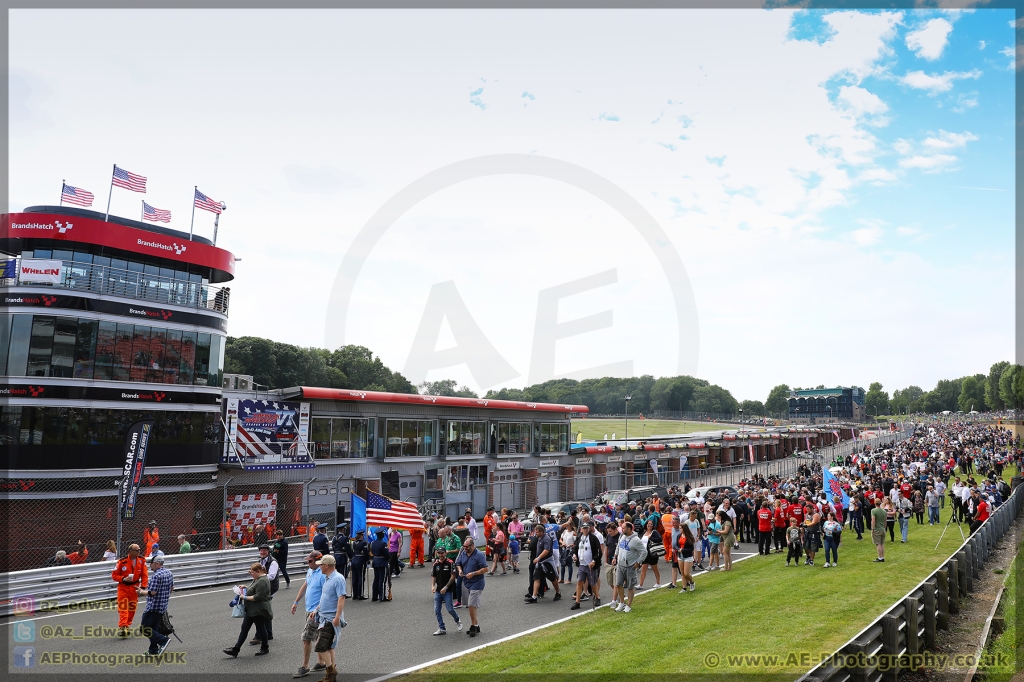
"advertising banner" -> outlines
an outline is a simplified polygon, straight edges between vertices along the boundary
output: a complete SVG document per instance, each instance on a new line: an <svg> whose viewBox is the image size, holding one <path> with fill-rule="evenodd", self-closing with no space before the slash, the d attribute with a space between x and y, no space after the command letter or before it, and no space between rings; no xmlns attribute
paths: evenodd
<svg viewBox="0 0 1024 682"><path fill-rule="evenodd" d="M121 482L121 492L120 511L122 519L133 519L137 500L138 491L141 484L144 470L146 453L150 436L155 422L151 419L134 423L127 431L125 443L125 452L123 474Z"/></svg>
<svg viewBox="0 0 1024 682"><path fill-rule="evenodd" d="M226 464L240 464L246 469L260 470L313 468L314 464L309 455L308 434L310 420L309 404L267 399L256 400L231 398L227 402L225 422L229 428L221 461Z"/></svg>
<svg viewBox="0 0 1024 682"><path fill-rule="evenodd" d="M235 539L244 539L247 533L251 533L254 526L258 524L263 525L276 523L276 492L266 494L254 494L232 495L228 496L228 516L227 520L230 527L230 538Z"/></svg>
<svg viewBox="0 0 1024 682"><path fill-rule="evenodd" d="M22 259L19 272L19 282L30 282L60 284L62 280L62 261L58 260Z"/></svg>

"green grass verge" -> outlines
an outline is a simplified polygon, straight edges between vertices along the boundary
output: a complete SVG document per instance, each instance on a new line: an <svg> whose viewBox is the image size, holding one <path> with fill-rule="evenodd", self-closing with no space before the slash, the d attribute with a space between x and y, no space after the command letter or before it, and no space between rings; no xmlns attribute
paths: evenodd
<svg viewBox="0 0 1024 682"><path fill-rule="evenodd" d="M752 680L777 680L781 674L795 679L841 646L932 572L964 542L955 525L949 527L935 549L950 512L947 501L940 526L919 525L911 518L908 545L900 544L898 525L895 544L887 542L885 564L872 563L876 555L868 533L861 542L847 530L839 553L840 567L825 569L823 551L816 556L816 567L785 567L784 555L756 556L736 564L732 573L701 574L693 594L663 589L636 598L631 614L602 610L420 671L416 676L440 680L501 674L521 677L571 671L576 676L640 671L644 674L688 674L688 679L721 679L721 674L741 674ZM517 608L539 608L514 603L494 605L480 612L483 625L490 618L514 618ZM602 584L602 597L608 601L608 587Z"/></svg>
<svg viewBox="0 0 1024 682"><path fill-rule="evenodd" d="M698 422L667 420L648 420L630 419L628 425L628 433L630 440L639 440L648 436L679 434L685 434L702 431L737 428L737 425L720 424L712 422ZM571 421L571 429L574 439L576 432L582 432L584 440L604 440L606 433L610 440L613 434L620 440L626 436L626 423L624 419L580 419Z"/></svg>

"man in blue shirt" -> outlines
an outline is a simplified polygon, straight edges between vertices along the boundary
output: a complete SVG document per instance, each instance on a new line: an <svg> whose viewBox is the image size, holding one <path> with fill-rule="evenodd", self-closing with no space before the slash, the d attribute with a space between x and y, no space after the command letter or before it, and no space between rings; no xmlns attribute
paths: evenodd
<svg viewBox="0 0 1024 682"><path fill-rule="evenodd" d="M299 603L305 596L305 611L306 617L305 624L301 637L303 648L303 661L297 672L293 677L298 678L309 674L310 670L308 666L313 643L317 638L317 622L313 617L321 598L325 576L316 563L321 557L321 552L313 551L306 556L307 570L304 583L300 589L291 608L291 613L294 614ZM323 670L327 666L321 663L317 663L312 670Z"/></svg>
<svg viewBox="0 0 1024 682"><path fill-rule="evenodd" d="M466 634L473 637L480 633L477 616L477 611L480 606L482 592L485 586L485 575L487 571L487 563L484 554L476 549L473 537L467 537L463 545L463 551L459 556L456 562L459 573L463 578L463 585L468 594L467 603L471 621L471 625Z"/></svg>
<svg viewBox="0 0 1024 682"><path fill-rule="evenodd" d="M328 553L316 562L325 576L320 601L315 613L310 615L317 623L318 636L314 649L317 653L319 661L326 665L325 676L321 682L335 682L337 675L335 660L335 649L337 645L338 632L342 626L342 614L347 590L345 578L336 569L336 559Z"/></svg>
<svg viewBox="0 0 1024 682"><path fill-rule="evenodd" d="M149 577L146 606L141 623L144 633L148 629L149 645L148 653L155 656L162 655L169 642L169 637L160 633L159 628L164 614L167 610L170 594L173 588L173 576L170 570L164 567L164 555L153 556L152 565L156 569Z"/></svg>

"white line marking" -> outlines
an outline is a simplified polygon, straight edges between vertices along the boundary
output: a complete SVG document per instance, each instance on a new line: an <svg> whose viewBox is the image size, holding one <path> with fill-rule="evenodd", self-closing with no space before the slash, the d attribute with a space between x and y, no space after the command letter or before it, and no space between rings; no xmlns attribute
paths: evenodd
<svg viewBox="0 0 1024 682"><path fill-rule="evenodd" d="M367 682L381 682L412 673L495 645L514 640L523 636L590 614L601 608L606 608L610 604L604 604L596 609L592 609L544 624L462 651L419 664L372 679ZM647 594L654 593L654 589L636 593L634 599ZM752 554L734 560L733 564L751 558L756 555ZM708 574L707 569L694 575L694 580L697 576Z"/></svg>

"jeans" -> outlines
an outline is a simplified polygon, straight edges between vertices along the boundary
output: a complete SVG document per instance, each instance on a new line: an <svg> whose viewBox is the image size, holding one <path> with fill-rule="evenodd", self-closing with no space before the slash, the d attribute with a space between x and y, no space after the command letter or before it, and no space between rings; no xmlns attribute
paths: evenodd
<svg viewBox="0 0 1024 682"><path fill-rule="evenodd" d="M771 550L771 545L772 535L771 531L759 531L758 536L759 554L769 554Z"/></svg>
<svg viewBox="0 0 1024 682"><path fill-rule="evenodd" d="M261 641L261 649L268 649L268 636L266 626L268 619L262 616L256 617L251 617L247 615L243 618L238 640L232 649L239 651L245 643L247 637L252 625L256 625L256 637Z"/></svg>
<svg viewBox="0 0 1024 682"><path fill-rule="evenodd" d="M825 559L826 563L830 563L830 553L831 555L831 562L833 563L837 562L837 553L838 545L834 539L830 536L826 535L824 537Z"/></svg>
<svg viewBox="0 0 1024 682"><path fill-rule="evenodd" d="M571 553L567 550L563 549L560 557L561 561L560 574L560 580L571 583L572 581L574 568L571 557ZM568 577L566 578L566 573L568 573Z"/></svg>
<svg viewBox="0 0 1024 682"><path fill-rule="evenodd" d="M143 629L150 628L149 640L150 644L148 654L156 655L159 647L166 643L169 638L168 636L160 634L158 630L159 625L162 619L162 613L155 611L145 611L142 617L141 624Z"/></svg>
<svg viewBox="0 0 1024 682"><path fill-rule="evenodd" d="M939 507L929 506L928 509L929 523L938 524L940 521Z"/></svg>
<svg viewBox="0 0 1024 682"><path fill-rule="evenodd" d="M434 612L440 629L445 631L445 625L442 616L442 605L443 603L448 612L453 618L457 624L461 621L458 614L454 608L453 603L452 592L449 590L442 594L439 592L434 592Z"/></svg>
<svg viewBox="0 0 1024 682"><path fill-rule="evenodd" d="M902 542L906 542L908 538L909 522L909 518L905 517L901 515L898 520L900 528Z"/></svg>

